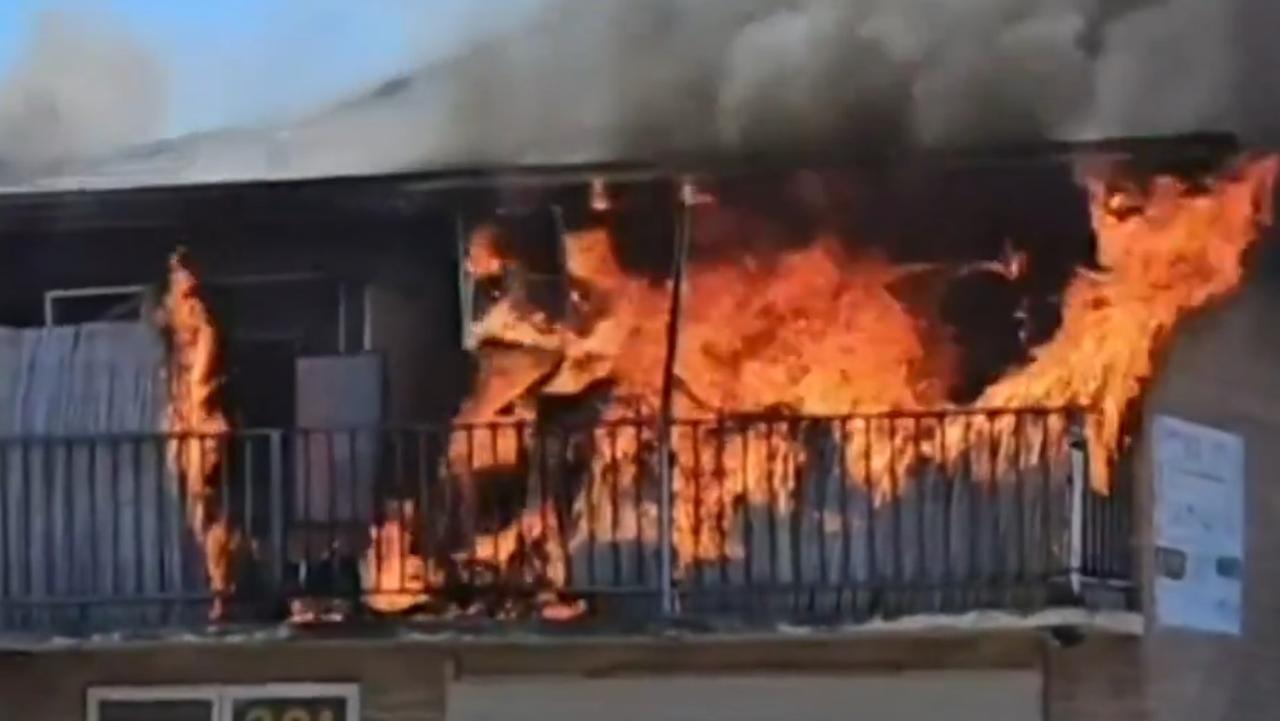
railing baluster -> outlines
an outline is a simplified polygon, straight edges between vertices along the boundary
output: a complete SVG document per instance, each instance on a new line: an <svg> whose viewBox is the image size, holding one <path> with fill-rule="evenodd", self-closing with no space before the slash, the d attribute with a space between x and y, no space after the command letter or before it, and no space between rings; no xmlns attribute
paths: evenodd
<svg viewBox="0 0 1280 721"><path fill-rule="evenodd" d="M550 534L555 523L554 533L561 538L566 534L566 530L559 527L559 516L553 496L549 475L551 466L549 456L550 444L548 440L548 429L534 424L535 444L534 452L537 456L536 472L539 496L539 519L542 526ZM572 567L572 558L565 556L566 571ZM589 556L592 549L588 549Z"/></svg>
<svg viewBox="0 0 1280 721"><path fill-rule="evenodd" d="M119 478L120 450L123 444L118 442L108 444L108 466L106 518L109 524L109 531L105 534L110 540L108 561L106 592L112 598L120 593L119 560L121 554L122 538L120 516L124 510L120 501L121 492ZM22 470L25 485L25 466ZM23 453L20 449L19 460Z"/></svg>
<svg viewBox="0 0 1280 721"><path fill-rule="evenodd" d="M1045 413L1040 416L1041 422L1041 436L1039 460L1041 496L1039 500L1041 527L1037 540L1041 548L1042 564L1038 580L1042 583L1049 583L1055 573L1053 554L1052 505L1053 498L1052 481L1053 458L1057 448L1051 448L1052 440L1050 432L1051 414Z"/></svg>
<svg viewBox="0 0 1280 721"><path fill-rule="evenodd" d="M902 548L902 504L905 500L906 494L901 476L897 431L900 421L899 417L891 416L888 420L888 476L892 501L890 557L893 567L893 612L898 613L906 585L906 562Z"/></svg>
<svg viewBox="0 0 1280 721"><path fill-rule="evenodd" d="M490 461L497 467L501 467L504 460L501 455L500 440L499 436L503 427L499 425L490 425L486 429L490 445ZM492 562L495 569L501 570L501 564L498 533L494 533L491 540L492 556ZM501 501L496 502L497 508L487 510L492 514L500 514L503 509L500 507ZM477 508L477 514L484 513L485 509ZM477 548L477 552L481 554L481 549Z"/></svg>
<svg viewBox="0 0 1280 721"><path fill-rule="evenodd" d="M518 503L517 512L521 520L521 535L525 534L526 525L523 518L531 511L530 504L537 496L528 473L529 468L527 443L528 435L528 424L520 420L513 429L515 446L515 452L518 463L525 473L517 499ZM541 535L541 539L536 542L546 545L548 554L550 545L554 542L555 537L554 528L545 524L540 524L537 530ZM566 569L571 562L570 558L566 556L563 560ZM524 542L532 546L535 540L525 537Z"/></svg>
<svg viewBox="0 0 1280 721"><path fill-rule="evenodd" d="M1108 553L1109 546L1108 542L1114 521L1112 511L1114 506L1110 501L1114 497L1115 489L1114 479L1108 491L1110 495L1099 494L1091 489L1090 497L1094 499L1095 506L1099 517L1097 540L1094 550L1093 574L1099 577L1107 577L1110 573L1110 557Z"/></svg>
<svg viewBox="0 0 1280 721"><path fill-rule="evenodd" d="M470 472L470 468L456 469L452 451L459 437L466 442L466 430L445 427L442 431L443 444L442 453L446 464L444 476L441 480L441 497L440 531L437 537L443 546L439 551L441 557L445 558L453 548L451 544L455 543L461 526L459 515L459 504L457 484Z"/></svg>
<svg viewBox="0 0 1280 721"><path fill-rule="evenodd" d="M569 451L567 439L561 445L566 455L557 475L557 485L553 490L554 503L553 508L561 556L565 559L565 578L567 587L572 587L576 584L575 566L572 560L571 548L569 542L569 536L572 532L572 501L567 483L566 471L572 458L568 457ZM562 435L568 431L562 431Z"/></svg>
<svg viewBox="0 0 1280 721"><path fill-rule="evenodd" d="M1091 486L1086 492L1087 503L1092 510L1092 523L1094 527L1093 540L1088 555L1087 576L1099 576L1104 574L1106 570L1103 549L1110 519L1109 507L1104 496L1095 492Z"/></svg>
<svg viewBox="0 0 1280 721"><path fill-rule="evenodd" d="M1088 486L1088 451L1085 431L1082 417L1077 416L1072 418L1070 430L1071 466L1070 491L1069 542L1069 575L1071 591L1078 601L1082 588L1082 575L1084 528L1084 504Z"/></svg>
<svg viewBox="0 0 1280 721"><path fill-rule="evenodd" d="M677 543L675 550L678 555L683 550L689 558L683 559L684 563L693 564L694 570L693 586L700 592L705 586L705 572L704 565L701 561L701 550L703 535L703 507L701 461L695 432L694 431L688 445L692 457L691 466L687 463L683 465L677 460L673 462L673 478L683 476L684 482L679 488L685 494L691 495L692 548L681 549ZM681 429L695 430L676 421L670 428L673 435L672 449L680 448L679 438ZM682 499L677 496L676 501L681 504ZM677 555L677 563L681 562L681 558Z"/></svg>
<svg viewBox="0 0 1280 721"><path fill-rule="evenodd" d="M745 495L743 506L744 522L744 547L745 577L746 585L750 588L754 583L755 568L754 555L755 542L754 533L754 484L750 469L750 451L749 446L751 429L749 423L743 422L740 431L742 443L741 465L742 483Z"/></svg>
<svg viewBox="0 0 1280 721"><path fill-rule="evenodd" d="M73 479L74 473L72 456L71 441L67 438L59 446L61 462L60 473L55 473L54 479L62 495L62 507L63 515L61 544L64 549L64 565L57 585L62 593L72 597L77 593L75 585L76 547L75 539L77 533Z"/></svg>
<svg viewBox="0 0 1280 721"><path fill-rule="evenodd" d="M430 491L433 486L438 487L438 483L434 482L436 470L434 454L428 452L428 439L431 429L418 429L411 434L416 439L417 459L417 474L416 507L418 515L418 526L416 530L419 540L418 549L425 563L432 564L437 550L432 542L430 518L434 508L430 501ZM429 583L433 574L426 574L425 582Z"/></svg>
<svg viewBox="0 0 1280 721"><path fill-rule="evenodd" d="M218 471L219 499L218 507L212 510L203 522L207 528L216 522L226 525L224 530L227 535L223 543L230 543L230 535L237 520L232 517L234 506L231 496L232 490L232 461L230 457L230 445L228 436L222 432L211 436L206 434L200 445L202 449L212 446L216 455L210 462L215 463ZM229 602L230 587L219 590L222 601ZM234 573L235 568L228 568L223 571L228 574ZM229 586L234 586L234 578L227 578ZM234 563L228 557L223 563ZM204 465L200 465L200 471L204 474Z"/></svg>
<svg viewBox="0 0 1280 721"><path fill-rule="evenodd" d="M1015 490L1015 506L1016 561L1015 582L1017 594L1024 594L1027 584L1027 534L1025 517L1027 502L1024 485L1023 442L1023 414L1017 411L1014 416L1014 426L1013 451L1014 457L1013 466Z"/></svg>
<svg viewBox="0 0 1280 721"><path fill-rule="evenodd" d="M986 413L987 431L988 477L985 485L987 514L989 537L988 555L991 564L987 574L986 590L984 594L983 604L990 604L998 595L1006 569L1004 550L1001 540L1001 527L1002 507L998 473L1000 447L999 443L998 414Z"/></svg>
<svg viewBox="0 0 1280 721"><path fill-rule="evenodd" d="M729 451L723 426L714 420L704 425L696 421L692 423L700 436L704 429L709 429L713 436L714 461L712 471L714 482L718 484L719 491L716 504L716 520L718 537L717 550L722 599L726 607L731 600L727 595L731 576L728 550L731 532L729 525L729 481L726 468L726 456Z"/></svg>
<svg viewBox="0 0 1280 721"><path fill-rule="evenodd" d="M313 434L310 429L299 430L295 438L294 460L299 464L292 477L293 483L301 485L298 504L286 518L291 546L297 546L298 581L301 585L303 594L310 595L313 547L319 534L320 514L316 508L316 489L312 488L314 475L312 465L318 450L315 446Z"/></svg>
<svg viewBox="0 0 1280 721"><path fill-rule="evenodd" d="M15 516L22 514L11 514L12 509L10 495L11 475L9 471L12 445L9 441L0 441L0 533L2 533L3 553L0 557L0 627L8 630L13 621L11 611L13 601L17 600L18 594L15 588L17 570L26 545L17 534ZM99 548L95 538L95 551Z"/></svg>
<svg viewBox="0 0 1280 721"><path fill-rule="evenodd" d="M348 437L347 447L349 454L343 467L349 470L349 477L343 482L336 480L331 486L331 493L335 496L342 492L344 505L350 509L352 527L348 529L348 519L344 518L341 525L339 547L345 550L341 554L336 547L333 552L335 557L344 555L349 531L354 530L355 520L365 520L379 528L380 534L370 539L370 589L374 597L382 597L403 590L399 578L389 579L385 572L390 559L384 553L384 545L398 547L402 538L394 538L394 543L384 544L385 534L402 532L404 527L396 525L401 521L395 502L393 484L376 472L367 478L369 503L367 519L362 518L361 500L365 495L365 471L374 469L362 469L358 461L358 451L352 437L356 431L349 429L342 434ZM387 430L385 437L379 431L373 439L379 455L389 449L381 444L395 445L394 430ZM364 594L362 583L358 594ZM336 514L331 520L338 523Z"/></svg>
<svg viewBox="0 0 1280 721"><path fill-rule="evenodd" d="M954 573L952 553L953 513L954 494L956 487L951 471L952 466L947 438L950 427L947 417L938 417L938 457L942 474L941 543L941 560L942 564L939 575L940 589L940 611L946 611L950 607L952 585L954 581Z"/></svg>
<svg viewBox="0 0 1280 721"><path fill-rule="evenodd" d="M13 539L13 522L10 512L9 487L10 482L9 461L10 443L0 440L0 629L8 629L10 621L9 614L10 604L14 599L11 575L17 564L16 555L21 554L24 546ZM93 547L95 554L98 548L96 536Z"/></svg>
<svg viewBox="0 0 1280 721"><path fill-rule="evenodd" d="M241 525L247 537L254 539L258 538L260 530L255 521L256 504L254 499L257 492L256 474L254 467L254 443L258 437L253 435L227 434L227 442L229 449L234 449L232 454L241 456L243 508L243 514ZM227 463L233 462L228 458Z"/></svg>
<svg viewBox="0 0 1280 721"><path fill-rule="evenodd" d="M638 450L635 461L637 465L634 476L633 489L634 504L633 509L636 531L637 581L639 585L643 587L647 584L646 556L645 552L643 512L643 488L644 482L652 479L642 478L643 456L639 449L643 448L643 438L644 428L643 421L636 420L632 428ZM667 543L669 539L657 538L658 544ZM658 462L666 462L663 458ZM656 444L659 449L662 444Z"/></svg>
<svg viewBox="0 0 1280 721"><path fill-rule="evenodd" d="M29 549L23 563L23 592L28 599L34 596L33 588L35 571L33 567L36 558L33 552L35 542L32 528L36 515L35 501L33 497L27 440L21 440L18 445L19 476L22 488L21 494L23 511L17 515L21 525L20 546Z"/></svg>
<svg viewBox="0 0 1280 721"><path fill-rule="evenodd" d="M210 509L209 505L214 498L219 498L218 489L208 487L208 483L217 483L216 479L210 479L204 470L206 466L206 442L204 437L193 433L189 433L184 436L186 442L194 451L193 469L186 469L185 477L180 459L176 465L175 472L176 482L183 483L194 482L190 492L200 494L197 500L199 515L194 517L189 514L188 523L192 526L197 542L205 539L204 533L208 530ZM202 582L207 582L212 596L216 597L218 593L209 574L209 567L207 562L203 568ZM156 473L163 476L165 472L162 462ZM201 543L201 550L206 554L209 545Z"/></svg>
<svg viewBox="0 0 1280 721"><path fill-rule="evenodd" d="M167 573L170 553L174 554L179 565L181 565L181 554L166 547L164 541L167 535L166 530L168 525L166 475L164 471L165 465L166 442L162 439L157 439L150 450L157 469L155 481L156 515L157 530L156 537L157 554L159 563L158 574L158 589L162 594L168 591L183 590L183 583L179 580L171 589ZM181 485L183 477L181 464L184 457L178 454L175 465L176 485Z"/></svg>
<svg viewBox="0 0 1280 721"><path fill-rule="evenodd" d="M979 480L974 477L972 431L972 416L966 414L963 418L963 475L969 509L968 527L966 533L969 549L966 587L964 595L966 608L973 605L982 582L982 571L979 564L979 549L981 534L981 526L980 505L982 500Z"/></svg>
<svg viewBox="0 0 1280 721"><path fill-rule="evenodd" d="M371 479L372 487L371 520L385 534L390 524L399 535L392 544L383 544L381 535L371 538L370 548L371 564L369 590L375 595L404 590L406 585L404 556L408 550L402 546L406 529L396 486L400 469L398 429L387 429L385 435L375 430L375 447L382 449L384 440L389 444L392 455L392 478L387 482L381 473L374 472ZM393 589L383 588L384 570L389 560L384 554L384 545L391 545L391 553L398 553L401 557L390 562L398 562L397 587Z"/></svg>
<svg viewBox="0 0 1280 721"><path fill-rule="evenodd" d="M322 559L329 567L329 581L331 585L338 575L337 560L339 544L339 496L344 486L344 479L354 495L354 473L350 473L350 457L345 468L337 459L337 441L342 432L335 429L320 432L325 442L326 482L323 488L326 496L322 501L326 506L325 519L327 542Z"/></svg>
<svg viewBox="0 0 1280 721"><path fill-rule="evenodd" d="M926 537L927 515L927 506L932 488L932 468L927 477L920 468L924 465L921 460L925 457L924 440L920 434L920 416L913 416L909 419L911 424L910 446L911 454L908 460L915 474L908 482L912 483L912 489L916 512L915 532L916 560L914 571L915 578L912 584L912 598L918 599L930 598L926 593L931 585L929 569L929 545Z"/></svg>
<svg viewBox="0 0 1280 721"><path fill-rule="evenodd" d="M805 479L797 462L798 456L806 451L799 444L804 442L803 429L798 421L785 421L786 440L789 451L785 456L785 471L792 484L790 506L789 538L792 587L792 603L793 613L799 613L799 605L805 581L803 570L803 555L801 545L803 517L803 500L805 496Z"/></svg>
<svg viewBox="0 0 1280 721"><path fill-rule="evenodd" d="M346 460L347 484L334 484L331 489L335 505L333 519L337 528L336 540L331 552L334 579L343 581L343 565L350 560L353 549L349 548L351 536L358 522L365 520L366 515L373 517L372 479L361 478L363 473L372 472L372 468L362 468L360 448L358 441L359 430L349 429L345 434L348 454ZM338 498L338 489L347 489L340 501L349 501L350 513L339 515L336 503L340 502ZM335 588L345 592L347 589L335 584Z"/></svg>
<svg viewBox="0 0 1280 721"><path fill-rule="evenodd" d="M619 487L624 477L624 471L621 466L623 459L619 456L618 443L619 426L611 425L608 429L607 436L609 440L609 457L607 486L609 490L610 516L610 538L613 566L614 586L621 586L623 581L622 567L623 563L621 545L619 535L620 523ZM588 524L588 532L594 535L594 528L596 516L594 508L589 508L587 511L592 521ZM594 545L589 551L588 558L593 558L595 551ZM635 453L641 453L637 443Z"/></svg>
<svg viewBox="0 0 1280 721"><path fill-rule="evenodd" d="M268 437L268 445L270 473L270 506L269 510L271 541L273 551L272 566L272 582L283 585L285 579L285 563L286 559L285 536L286 510L285 505L284 470L285 464L283 455L285 452L284 431L272 431Z"/></svg>
<svg viewBox="0 0 1280 721"><path fill-rule="evenodd" d="M837 448L837 459L840 501L840 518L841 570L840 594L851 589L853 569L852 564L852 540L850 510L850 481L848 465L850 460L850 452L848 426L848 419L842 418L837 421L839 429L839 438Z"/></svg>
<svg viewBox="0 0 1280 721"><path fill-rule="evenodd" d="M133 549L133 563L135 571L135 579L134 592L138 597L146 595L145 582L145 562L143 530L144 518L147 512L143 499L143 487L142 472L144 449L147 439L139 438L133 444L133 453L134 471L132 480L133 490L133 503L134 507L132 517L134 521L132 531L134 544Z"/></svg>
<svg viewBox="0 0 1280 721"><path fill-rule="evenodd" d="M41 593L44 597L51 598L55 597L53 580L56 576L57 552L57 526L61 521L58 511L56 495L54 491L55 480L52 468L52 441L46 437L40 441L40 465L41 473L40 484L42 509L45 514L44 533L44 566L41 581Z"/></svg>
<svg viewBox="0 0 1280 721"><path fill-rule="evenodd" d="M774 483L776 457L773 448L774 424L767 419L758 425L763 429L763 436L758 447L762 448L759 474L764 486L763 490L768 503L763 510L763 517L766 525L764 529L767 554L765 561L767 573L766 583L771 591L779 584L778 572L776 514L777 504Z"/></svg>
<svg viewBox="0 0 1280 721"><path fill-rule="evenodd" d="M863 480L867 518L866 529L867 567L866 586L873 594L878 592L880 584L877 553L877 535L876 480L874 476L873 461L874 429L870 418L863 418L863 429L865 433L863 467Z"/></svg>
<svg viewBox="0 0 1280 721"><path fill-rule="evenodd" d="M830 572L827 549L828 543L826 525L829 485L832 471L826 465L827 457L821 452L829 448L832 437L832 428L825 422L820 425L813 423L809 423L804 434L807 446L818 446L810 451L815 457L804 471L814 477L814 534L817 550L817 559L819 570L819 576L817 580L821 590L826 591L830 583Z"/></svg>
<svg viewBox="0 0 1280 721"><path fill-rule="evenodd" d="M474 505L476 463L475 462L475 427L469 427L465 430L466 450L466 474L463 486L458 488L458 500L461 510L461 515L466 517L460 519L460 523L465 551L462 555L467 571L463 575L470 586L476 585L476 562L478 553L477 544Z"/></svg>
<svg viewBox="0 0 1280 721"><path fill-rule="evenodd" d="M1116 490L1121 494L1117 497L1122 506L1117 510L1119 534L1115 539L1117 558L1116 579L1127 582L1132 581L1134 572L1134 514L1136 510L1134 480L1130 475L1116 477L1117 482L1121 484ZM1128 603L1134 604L1134 597L1131 591Z"/></svg>
<svg viewBox="0 0 1280 721"><path fill-rule="evenodd" d="M530 545L532 541L526 532L524 510L527 505L527 484L522 483L519 493L515 493L507 500L510 522L515 524L516 547L521 552L514 557L523 564L520 568L509 569L510 576L517 579L521 583L527 583L526 579L538 571L534 563ZM516 435L512 439L515 466L522 467L519 436L520 422L503 429ZM504 569L504 562L511 560L500 558L501 551L498 547L500 533L495 528L495 563L500 569Z"/></svg>

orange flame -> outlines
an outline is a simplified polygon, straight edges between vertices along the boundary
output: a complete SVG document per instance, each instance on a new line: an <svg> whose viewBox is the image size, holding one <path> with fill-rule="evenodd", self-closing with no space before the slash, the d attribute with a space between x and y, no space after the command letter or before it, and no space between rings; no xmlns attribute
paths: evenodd
<svg viewBox="0 0 1280 721"><path fill-rule="evenodd" d="M1274 181L1280 158L1264 157L1238 166L1216 180L1206 192L1196 192L1173 177L1157 177L1140 197L1109 187L1106 171L1087 178L1102 273L1081 272L1065 293L1063 324L1054 338L1036 351L1033 363L993 384L977 403L999 407L1072 406L1094 409L1097 413L1089 431L1094 444L1092 479L1101 490L1108 486L1110 465L1123 445L1122 429L1125 413L1154 372L1158 356L1181 318L1234 290L1242 279L1244 254L1259 236L1259 228L1270 223Z"/></svg>
<svg viewBox="0 0 1280 721"><path fill-rule="evenodd" d="M782 416L826 416L899 410L964 410L946 402L950 349L927 320L906 309L889 290L909 270L851 253L836 238L822 237L802 249L764 258L745 248L733 261L691 263L677 364L676 416L706 419L722 413L767 413ZM1125 443L1124 422L1179 320L1239 286L1244 254L1270 220L1271 193L1280 158L1243 159L1199 191L1172 177L1158 177L1140 193L1116 191L1107 184L1115 170L1096 171L1085 178L1102 272L1081 270L1064 293L1062 323L1055 336L1034 351L1033 360L989 385L973 408L1088 408L1092 483L1103 492L1110 486L1110 468ZM540 364L487 362L459 421L490 422L506 417L532 418L531 406L512 402L532 394L575 395L603 378L613 382L605 419L650 418L657 408L670 288L627 274L614 254L612 237L597 228L565 237L568 273L578 286L569 320L556 323L512 295L499 299L474 326L478 340L554 359ZM671 439L675 455L675 540L682 565L735 552L722 525L743 504L784 512L793 497L790 472L812 452L793 432L777 432L765 423L736 431L748 440L741 454L723 454L725 436L678 424ZM870 487L880 499L899 490L914 463L929 462L951 466L962 462L984 477L997 478L1009 468L1032 466L1049 447L1061 449L1068 430L1059 418L1028 429L1014 415L960 416L920 423L868 420L843 448L848 481ZM616 516L606 498L636 497L656 437L656 425L636 423L632 434L595 430L597 452L574 510L574 528L550 528L536 503L507 530L475 541L475 553L492 546L500 563L514 555L513 538L565 539L570 553L589 537L598 542L633 540L657 543L657 510L649 500L635 513ZM517 465L529 439L512 437L491 445L487 456L452 448L453 468ZM499 253L492 229L480 229L473 239L468 266L478 275L515 272L514 261ZM991 268L1014 281L1026 274L1028 257L1011 250ZM547 571L560 584L564 559L557 557Z"/></svg>
<svg viewBox="0 0 1280 721"><path fill-rule="evenodd" d="M370 546L362 559L361 571L367 598L366 602L372 609L384 613L400 613L425 602L429 598L428 589L438 588L443 580L443 574L419 556L414 548L419 523L416 505L413 501L392 501L387 504L384 523L371 528Z"/></svg>
<svg viewBox="0 0 1280 721"><path fill-rule="evenodd" d="M208 579L215 598L211 617L222 617L225 597L232 587L232 559L239 545L239 535L230 529L224 519L216 517L217 489L211 478L222 458L223 437L229 427L219 403L220 377L218 373L218 335L207 308L200 296L199 285L180 250L170 258L168 291L163 306L163 324L170 334L169 404L165 427L173 437L167 455L185 495L188 521L203 548Z"/></svg>

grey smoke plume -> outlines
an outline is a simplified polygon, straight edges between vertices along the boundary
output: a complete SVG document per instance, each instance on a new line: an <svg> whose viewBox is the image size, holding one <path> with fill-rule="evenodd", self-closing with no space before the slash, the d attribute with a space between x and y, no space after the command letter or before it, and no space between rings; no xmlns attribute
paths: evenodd
<svg viewBox="0 0 1280 721"><path fill-rule="evenodd" d="M888 142L935 146L1002 143L1047 138L1068 140L1234 128L1236 55L1231 32L1239 0L550 0L532 26L484 44L418 78L435 100L423 119L421 149L433 160L550 160L673 152Z"/></svg>
<svg viewBox="0 0 1280 721"><path fill-rule="evenodd" d="M10 75L0 79L0 160L15 165L36 165L72 158L89 157L150 138L163 126L165 111L165 86L163 68L124 35L83 18L61 13L49 13L40 19L33 38Z"/></svg>
<svg viewBox="0 0 1280 721"><path fill-rule="evenodd" d="M1220 130L1246 130L1246 139L1280 139L1279 46L1270 35L1280 21L1276 0L543 0L529 24L475 40L452 59L433 63L368 95L291 125L203 134L169 142L115 162L77 166L50 185L92 187L379 173L450 165L548 163L660 158L665 155L908 146L947 147ZM139 134L159 118L158 72L144 56L114 42L86 51L55 26L47 46L83 59L73 62L52 51L35 52L0 96L0 152L94 152Z"/></svg>

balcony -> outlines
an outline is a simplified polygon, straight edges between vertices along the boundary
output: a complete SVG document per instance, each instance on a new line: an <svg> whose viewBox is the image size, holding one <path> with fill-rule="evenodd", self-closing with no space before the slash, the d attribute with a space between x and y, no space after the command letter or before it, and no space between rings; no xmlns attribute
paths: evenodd
<svg viewBox="0 0 1280 721"><path fill-rule="evenodd" d="M1024 615L1056 608L1129 608L1136 598L1131 557L1132 493L1124 476L1090 483L1090 469L1107 466L1090 457L1088 413L1042 409L891 414L824 418L734 416L660 424L644 420L562 426L515 423L466 427L246 430L206 436L181 434L19 438L0 440L0 631L6 634L78 637L168 629L207 632L284 623L549 624L570 628L649 629L665 624L748 627L848 624L918 615L954 615L983 609Z"/></svg>

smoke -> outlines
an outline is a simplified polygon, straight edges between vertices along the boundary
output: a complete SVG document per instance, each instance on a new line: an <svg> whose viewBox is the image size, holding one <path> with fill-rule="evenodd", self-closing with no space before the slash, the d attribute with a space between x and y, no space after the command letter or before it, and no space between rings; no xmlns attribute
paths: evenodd
<svg viewBox="0 0 1280 721"><path fill-rule="evenodd" d="M291 125L195 136L142 164L106 165L130 182L211 182L244 177L293 177L382 172L463 164L565 162L661 158L668 155L950 147L1226 130L1280 135L1280 77L1271 19L1280 20L1274 0L520 0L532 19L500 32L497 23L481 23L449 44L464 48L370 94ZM93 156L152 135L163 124L164 69L120 35L56 14L47 19L20 66L0 88L0 161L36 162Z"/></svg>
<svg viewBox="0 0 1280 721"><path fill-rule="evenodd" d="M530 26L479 45L425 72L439 102L422 132L433 160L556 160L685 152L755 150L893 143L939 147L1235 129L1237 54L1232 42L1232 19L1241 0L725 0L548 0Z"/></svg>
<svg viewBox="0 0 1280 721"><path fill-rule="evenodd" d="M1280 27L1280 4L1270 0L1236 0L1236 16L1231 35L1238 50L1232 90L1239 106L1242 130L1249 142L1275 144L1280 143L1280 73L1275 72L1275 68L1280 67L1280 43L1276 43L1276 28Z"/></svg>
<svg viewBox="0 0 1280 721"><path fill-rule="evenodd" d="M16 165L36 165L68 159L89 157L150 138L163 127L165 112L165 79L162 67L123 34L92 23L88 18L50 12L41 18L31 41L9 76L0 80L0 161Z"/></svg>

